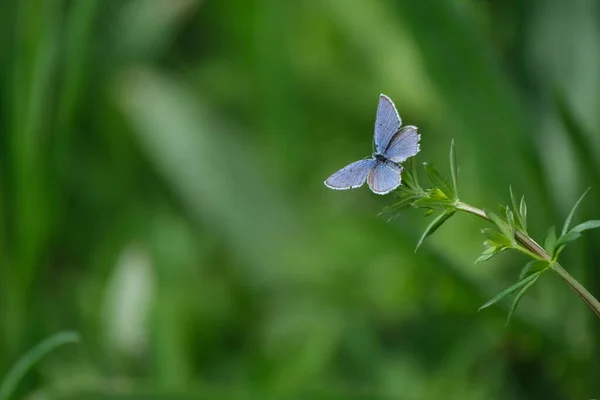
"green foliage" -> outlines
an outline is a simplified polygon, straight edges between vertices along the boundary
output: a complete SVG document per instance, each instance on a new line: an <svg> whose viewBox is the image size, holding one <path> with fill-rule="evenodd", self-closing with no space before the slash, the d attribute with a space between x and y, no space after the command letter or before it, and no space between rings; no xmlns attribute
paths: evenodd
<svg viewBox="0 0 600 400"><path fill-rule="evenodd" d="M558 207L574 185L596 185L597 177L597 46L572 47L572 43L598 43L598 15L568 2L436 1L346 1L56 0L4 0L0 20L0 270L0 371L3 376L25 351L54 330L73 329L83 333L85 352L58 349L21 380L11 398L61 400L147 398L166 400L177 398L446 398L468 400L487 398L588 398L600 389L591 371L599 371L600 346L584 312L569 314L570 329L561 329L562 313L579 306L579 300L555 295L563 287L548 287L540 310L514 315L519 322L508 343L518 351L498 351L498 337L490 334L500 310L490 309L471 324L457 323L473 316L467 306L483 303L481 285L491 286L516 271L509 267L490 273L495 267L519 261L507 256L476 267L461 264L475 257L472 231L481 227L475 218L454 215L451 227L436 230L436 246L421 246L416 257L413 252L425 211L434 218L452 207L415 172L427 160L434 161L455 191L454 177L460 175L460 195L483 202L501 198L509 184L526 190L530 232L540 232L559 217ZM418 161L406 163L402 190L412 185L413 192L400 207L407 207L424 196L436 202L387 224L371 217L390 197L373 196L366 188L342 193L327 190L319 183L333 170L368 155L378 93L391 95L405 123L417 123L423 136ZM580 246L560 256L598 293L594 246ZM582 131L577 138L559 123L538 125L531 121L560 121L547 96L555 87L564 92L564 107ZM595 188L579 209L589 216L600 213ZM444 169L451 137L456 139L459 166ZM528 355L527 379L522 379L515 354ZM570 151L551 143L546 138L566 137ZM558 376L548 365L569 365ZM574 352L572 335L593 339L578 342Z"/></svg>
<svg viewBox="0 0 600 400"><path fill-rule="evenodd" d="M446 198L452 200L456 200L455 191L452 187L450 183L435 169L433 165L428 163L424 163L425 170L429 178L436 188L444 194Z"/></svg>
<svg viewBox="0 0 600 400"><path fill-rule="evenodd" d="M538 279L542 272L537 272L527 276L520 280L516 283L502 291L497 295L482 305L479 309L480 310L484 309L498 302L507 296L513 293L522 288L526 290ZM519 301L522 296L521 292L520 296L518 297ZM514 302L513 305L516 309L516 305ZM512 311L510 315L515 312L513 311L511 306ZM515 299L518 304L517 297Z"/></svg>
<svg viewBox="0 0 600 400"><path fill-rule="evenodd" d="M0 383L0 400L7 400L12 397L18 384L29 370L46 355L61 346L72 343L76 343L80 341L79 334L72 332L60 332L48 338L36 346L20 358L9 372Z"/></svg>
<svg viewBox="0 0 600 400"><path fill-rule="evenodd" d="M553 256L555 253L557 237L556 236L556 229L553 225L548 231L544 241L544 248L549 255Z"/></svg>
<svg viewBox="0 0 600 400"><path fill-rule="evenodd" d="M455 143L454 139L452 139L450 149L450 167L452 179L452 200L458 200L458 171L456 158Z"/></svg>
<svg viewBox="0 0 600 400"><path fill-rule="evenodd" d="M435 232L445 222L457 211L453 209L450 209L445 211L433 219L430 223L426 228L419 240L415 249L415 253L426 238Z"/></svg>
<svg viewBox="0 0 600 400"><path fill-rule="evenodd" d="M524 284L514 298L508 314L505 326L509 325L519 303L521 299L525 293L537 280L541 274L541 272L537 272L527 276L519 281L520 282L527 280L527 278L534 277L525 284Z"/></svg>

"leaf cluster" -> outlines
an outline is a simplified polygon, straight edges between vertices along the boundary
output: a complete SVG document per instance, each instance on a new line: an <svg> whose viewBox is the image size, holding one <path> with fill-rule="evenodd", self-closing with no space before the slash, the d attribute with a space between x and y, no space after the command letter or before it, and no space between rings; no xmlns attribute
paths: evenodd
<svg viewBox="0 0 600 400"><path fill-rule="evenodd" d="M475 213L489 220L495 227L482 229L481 233L485 236L483 253L474 261L479 264L507 250L516 250L532 258L522 269L518 281L504 290L481 306L480 310L488 307L508 296L515 294L509 311L506 323L508 325L522 297L537 281L542 274L553 267L558 257L566 245L582 236L584 231L600 227L600 220L590 220L570 228L573 215L587 192L580 197L568 215L559 236L554 226L549 229L545 239L543 249L527 234L527 206L524 196L517 198L509 186L510 205L500 205L497 213L489 210L484 210L482 215L480 210L460 202L458 195L458 172L454 140L450 148L450 164L451 180L446 179L431 163L423 163L426 174L433 186L426 189L420 186L415 162L411 162L404 175L404 182L397 192L399 201L383 211L398 211L410 207L426 209L426 216L435 214L418 240L415 252L423 244L424 240L436 231L458 211Z"/></svg>

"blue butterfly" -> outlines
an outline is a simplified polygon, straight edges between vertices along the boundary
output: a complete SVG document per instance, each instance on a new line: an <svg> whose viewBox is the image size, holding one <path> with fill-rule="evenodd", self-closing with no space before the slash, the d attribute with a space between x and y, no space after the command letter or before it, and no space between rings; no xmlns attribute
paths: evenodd
<svg viewBox="0 0 600 400"><path fill-rule="evenodd" d="M327 187L337 190L343 190L361 187L366 180L372 192L382 195L389 193L400 186L403 167L398 164L417 154L420 150L419 140L420 136L417 132L418 127L410 125L400 128L402 121L391 99L382 93L379 100L376 118L374 137L376 150L370 159L364 159L353 163L333 174L324 182Z"/></svg>

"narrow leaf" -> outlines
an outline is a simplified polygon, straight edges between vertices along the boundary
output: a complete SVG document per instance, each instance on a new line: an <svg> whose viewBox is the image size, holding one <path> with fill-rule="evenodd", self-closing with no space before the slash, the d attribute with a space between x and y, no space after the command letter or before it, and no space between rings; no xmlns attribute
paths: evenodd
<svg viewBox="0 0 600 400"><path fill-rule="evenodd" d="M578 232L580 233L587 230L595 229L600 227L600 220L590 220L585 222L578 225L571 229L571 232Z"/></svg>
<svg viewBox="0 0 600 400"><path fill-rule="evenodd" d="M453 138L451 142L450 153L450 164L452 180L453 188L453 199L458 199L458 190L457 175L458 171L457 170L457 166L455 148L455 143Z"/></svg>
<svg viewBox="0 0 600 400"><path fill-rule="evenodd" d="M507 206L506 211L506 215L509 228L509 229L511 233L511 237L515 237L514 236L516 232L515 217L512 211Z"/></svg>
<svg viewBox="0 0 600 400"><path fill-rule="evenodd" d="M417 163L413 160L409 160L410 164L410 168L412 172L412 174L411 174L416 188L419 188L418 173L417 167Z"/></svg>
<svg viewBox="0 0 600 400"><path fill-rule="evenodd" d="M510 229L506 222L502 220L499 216L491 211L484 210L484 211L486 215L500 230L503 235L510 240L511 244L515 242L514 238Z"/></svg>
<svg viewBox="0 0 600 400"><path fill-rule="evenodd" d="M513 245L509 238L506 237L501 233L494 229L489 228L485 228L480 231L496 246L509 246Z"/></svg>
<svg viewBox="0 0 600 400"><path fill-rule="evenodd" d="M566 220L562 230L561 235L565 235L568 231L573 215L582 200L590 189L589 187L582 195L572 208Z"/></svg>
<svg viewBox="0 0 600 400"><path fill-rule="evenodd" d="M548 232L544 241L544 248L551 256L555 254L554 253L556 246L556 229L553 225L548 231Z"/></svg>
<svg viewBox="0 0 600 400"><path fill-rule="evenodd" d="M514 213L515 222L517 227L522 230L524 230L524 225L523 218L518 205L511 186L509 186L509 191L512 205L512 209Z"/></svg>
<svg viewBox="0 0 600 400"><path fill-rule="evenodd" d="M506 249L506 247L499 247L488 244L481 255L475 260L475 264L483 262L488 260L500 253Z"/></svg>
<svg viewBox="0 0 600 400"><path fill-rule="evenodd" d="M433 165L428 163L424 163L425 169L431 182L445 194L449 198L454 199L453 195L453 191L450 185L433 166Z"/></svg>
<svg viewBox="0 0 600 400"><path fill-rule="evenodd" d="M523 195L520 202L520 208L519 206L520 213L522 220L521 219L522 227L523 231L526 232L527 224L527 206Z"/></svg>
<svg viewBox="0 0 600 400"><path fill-rule="evenodd" d="M419 240L415 249L415 253L426 238L432 234L447 220L456 212L455 208L450 210L447 210L432 220L430 224L426 228L424 232Z"/></svg>
<svg viewBox="0 0 600 400"><path fill-rule="evenodd" d="M448 200L440 200L428 198L423 197L416 200L412 203L413 206L422 208L445 209L451 208L454 209L454 205Z"/></svg>
<svg viewBox="0 0 600 400"><path fill-rule="evenodd" d="M504 327L508 326L521 299L525 293L537 280L541 274L541 271L529 276L534 276L534 279L525 284L522 288L517 294L514 299L508 314L506 322Z"/></svg>
<svg viewBox="0 0 600 400"><path fill-rule="evenodd" d="M519 278L519 280L523 279L526 276L532 273L537 273L535 272L541 271L547 268L549 264L545 261L535 260L531 260L525 265L521 271Z"/></svg>
<svg viewBox="0 0 600 400"><path fill-rule="evenodd" d="M508 288L504 290L484 304L478 309L481 310L490 306L496 303L508 295L516 291L533 280L537 278L537 274L532 274L520 280L516 283Z"/></svg>
<svg viewBox="0 0 600 400"><path fill-rule="evenodd" d="M575 231L571 231L566 234L561 236L556 242L556 248L558 248L567 244L577 239L582 236L580 232Z"/></svg>

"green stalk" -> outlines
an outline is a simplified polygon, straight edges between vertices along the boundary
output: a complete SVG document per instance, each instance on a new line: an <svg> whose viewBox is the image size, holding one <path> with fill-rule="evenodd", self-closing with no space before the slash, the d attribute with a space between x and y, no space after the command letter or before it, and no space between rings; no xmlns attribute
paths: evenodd
<svg viewBox="0 0 600 400"><path fill-rule="evenodd" d="M600 302L583 286L556 261L552 261L552 257L537 243L523 232L516 230L515 237L519 243L536 256L550 263L550 267L592 310L600 319ZM477 216L489 222L491 222L483 210L462 202L457 202L456 205L457 210L463 211Z"/></svg>

